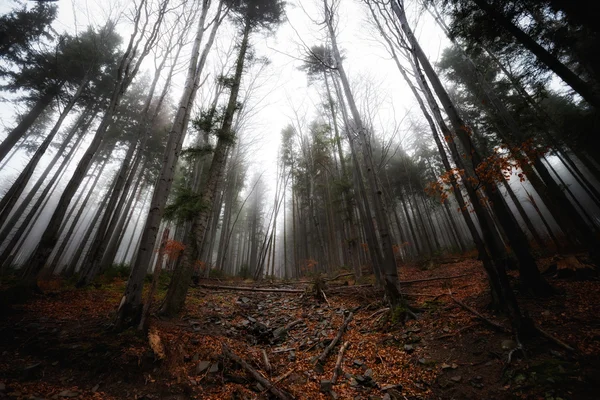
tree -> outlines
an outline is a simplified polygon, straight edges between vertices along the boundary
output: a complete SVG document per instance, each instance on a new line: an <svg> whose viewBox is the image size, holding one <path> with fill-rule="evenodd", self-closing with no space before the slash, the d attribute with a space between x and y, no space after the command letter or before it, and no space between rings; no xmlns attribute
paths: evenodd
<svg viewBox="0 0 600 400"><path fill-rule="evenodd" d="M167 295L160 312L166 315L174 315L182 309L193 272L194 265L205 238L208 227L208 221L212 211L217 188L221 182L228 151L235 138L235 133L232 129L235 112L239 111L238 97L251 33L261 29L272 29L282 21L283 13L283 3L279 0L249 0L240 2L236 1L231 5L234 20L240 28L241 41L239 47L234 76L226 81L230 91L228 101L218 133L218 140L213 152L213 156L205 185L202 189L199 199L201 210L192 223L190 232L191 242L183 252L181 265L175 269Z"/></svg>

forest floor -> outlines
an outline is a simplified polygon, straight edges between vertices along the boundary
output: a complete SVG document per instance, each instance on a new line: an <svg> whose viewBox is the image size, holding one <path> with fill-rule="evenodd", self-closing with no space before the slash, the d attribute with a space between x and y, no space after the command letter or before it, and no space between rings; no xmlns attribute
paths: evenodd
<svg viewBox="0 0 600 400"><path fill-rule="evenodd" d="M351 281L329 282L329 286L348 285L345 289L328 291L327 302L318 302L309 294L222 290L208 288L204 285L230 285L302 289L304 284L233 282L208 280L191 289L184 313L178 319L164 320L152 316L147 335L133 329L115 334L109 328L125 284L119 279L79 291L59 281L45 283L44 294L23 305L14 306L0 319L0 398L25 399L242 399L269 398L271 392L223 354L224 344L278 388L296 399L579 399L598 399L600 382L600 281L579 281L574 277L558 278L567 274L556 274L548 280L563 293L548 299L520 298L523 307L542 329L577 349L573 354L541 337L524 342L525 352L512 351L516 345L510 335L490 330L485 323L454 301L448 294L508 328L506 318L487 311L486 278L477 259L464 259L423 269L415 265L401 268L401 280L461 275L453 279L418 282L403 286L412 304L421 309L417 320L395 325L384 318L381 292ZM312 362L336 335L346 315L354 309L354 318L321 369ZM343 357L342 372L336 384L330 384L341 342L350 343ZM540 259L540 265L546 269L553 261ZM299 320L288 332L280 328ZM269 359L270 371L263 360L263 349Z"/></svg>

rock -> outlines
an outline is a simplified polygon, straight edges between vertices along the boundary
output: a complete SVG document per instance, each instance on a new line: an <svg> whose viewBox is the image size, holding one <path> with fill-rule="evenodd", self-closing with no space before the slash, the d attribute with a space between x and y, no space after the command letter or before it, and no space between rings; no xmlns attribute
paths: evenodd
<svg viewBox="0 0 600 400"><path fill-rule="evenodd" d="M294 362L296 361L296 355L295 351L291 351L288 356L289 361Z"/></svg>
<svg viewBox="0 0 600 400"><path fill-rule="evenodd" d="M550 354L554 356L555 357L562 359L563 357L562 353L559 352L554 350L550 350Z"/></svg>
<svg viewBox="0 0 600 400"><path fill-rule="evenodd" d="M392 385L386 385L381 388L382 391L395 390L402 390L402 387L404 387L400 384L394 384Z"/></svg>
<svg viewBox="0 0 600 400"><path fill-rule="evenodd" d="M324 393L327 393L331 391L333 387L333 385L331 381L329 380L321 380L320 385L320 391Z"/></svg>
<svg viewBox="0 0 600 400"><path fill-rule="evenodd" d="M363 376L361 375L357 375L353 378L360 384L363 384L367 379Z"/></svg>
<svg viewBox="0 0 600 400"><path fill-rule="evenodd" d="M41 372L42 367L42 363L37 363L28 366L23 369L23 375L24 379L31 379L33 378Z"/></svg>
<svg viewBox="0 0 600 400"><path fill-rule="evenodd" d="M241 299L240 297L240 301L245 304L247 304L250 300L250 299L246 297L242 297Z"/></svg>
<svg viewBox="0 0 600 400"><path fill-rule="evenodd" d="M58 395L59 397L70 398L78 397L80 393L72 391L68 390L62 390Z"/></svg>
<svg viewBox="0 0 600 400"><path fill-rule="evenodd" d="M454 376L450 378L452 381L457 383L461 381L462 379L463 378L459 375L455 376Z"/></svg>
<svg viewBox="0 0 600 400"><path fill-rule="evenodd" d="M319 362L317 362L314 367L314 371L319 374L320 374L324 373L324 369L322 364Z"/></svg>
<svg viewBox="0 0 600 400"><path fill-rule="evenodd" d="M332 391L330 391L329 394L331 395L332 399L336 400L340 397L339 396L336 392Z"/></svg>
<svg viewBox="0 0 600 400"><path fill-rule="evenodd" d="M355 387L359 386L359 382L355 378L351 378L350 382L350 386Z"/></svg>
<svg viewBox="0 0 600 400"><path fill-rule="evenodd" d="M256 323L257 321L256 319L250 316L248 316L247 319L249 321L252 323Z"/></svg>
<svg viewBox="0 0 600 400"><path fill-rule="evenodd" d="M2 382L0 382L0 392L2 392L6 391L6 384Z"/></svg>
<svg viewBox="0 0 600 400"><path fill-rule="evenodd" d="M364 376L369 378L373 378L373 370L369 368L365 371Z"/></svg>
<svg viewBox="0 0 600 400"><path fill-rule="evenodd" d="M209 373L215 373L219 371L219 368L218 363L213 363L210 368L209 371Z"/></svg>
<svg viewBox="0 0 600 400"><path fill-rule="evenodd" d="M501 348L504 350L511 350L517 347L517 346L516 342L510 339L506 339L508 340L503 340L501 343Z"/></svg>
<svg viewBox="0 0 600 400"><path fill-rule="evenodd" d="M450 369L451 367L451 365L444 363L441 366L442 370Z"/></svg>
<svg viewBox="0 0 600 400"><path fill-rule="evenodd" d="M210 361L200 361L197 366L196 370L196 374L200 374L208 370L211 365Z"/></svg>
<svg viewBox="0 0 600 400"><path fill-rule="evenodd" d="M383 397L382 400L391 400L391 398L390 394L386 393Z"/></svg>
<svg viewBox="0 0 600 400"><path fill-rule="evenodd" d="M410 344L406 344L405 346L404 344L404 348L405 352L410 353L414 351L414 346Z"/></svg>
<svg viewBox="0 0 600 400"><path fill-rule="evenodd" d="M100 385L98 384L97 383L94 387L93 386L91 390L92 392L93 393L94 393L98 391Z"/></svg>
<svg viewBox="0 0 600 400"><path fill-rule="evenodd" d="M363 366L364 364L364 362L358 359L356 359L353 361L353 365L359 367Z"/></svg>
<svg viewBox="0 0 600 400"><path fill-rule="evenodd" d="M273 333L274 338L279 338L286 333L285 327L281 327L274 330Z"/></svg>
<svg viewBox="0 0 600 400"><path fill-rule="evenodd" d="M190 379L189 382L192 386L196 386L197 385L197 381L193 379Z"/></svg>

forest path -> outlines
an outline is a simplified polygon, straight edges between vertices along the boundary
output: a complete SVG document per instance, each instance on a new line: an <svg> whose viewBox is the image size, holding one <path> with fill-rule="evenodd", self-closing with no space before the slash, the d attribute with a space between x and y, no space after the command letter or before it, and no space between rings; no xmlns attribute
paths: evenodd
<svg viewBox="0 0 600 400"><path fill-rule="evenodd" d="M540 338L526 343L526 357L514 351L509 365L507 357L516 344L509 335L491 331L476 317L459 306L445 295L450 290L454 296L494 321L507 326L505 319L486 310L485 276L477 260L467 259L452 264L436 265L429 269L408 266L401 269L401 279L406 280L469 274L452 280L425 281L403 287L412 303L421 309L418 320L403 325L386 323L380 291L343 279L329 286L348 284L348 289L328 292L327 302L318 302L310 294L221 290L192 287L184 312L180 318L169 320L152 317L149 336L130 330L118 334L107 330L124 286L122 281L107 283L96 289L77 290L46 286L46 294L27 304L13 308L0 324L0 397L30 399L92 398L105 399L249 399L273 396L266 387L222 354L224 344L282 393L298 399L425 399L538 398L595 399L599 383L600 325L595 317L600 313L600 282L551 279L565 294L546 300L522 299L528 312L541 327L577 348L581 354L574 356ZM316 366L314 361L338 334L340 327L352 310L353 318L322 365ZM331 383L341 345L347 342L336 384ZM258 286L247 281L218 282L201 281L205 285ZM260 288L300 288L305 285L264 282Z"/></svg>

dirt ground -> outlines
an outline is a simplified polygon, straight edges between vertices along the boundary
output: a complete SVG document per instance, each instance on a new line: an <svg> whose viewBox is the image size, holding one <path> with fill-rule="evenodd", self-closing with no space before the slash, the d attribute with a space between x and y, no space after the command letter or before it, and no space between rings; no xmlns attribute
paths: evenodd
<svg viewBox="0 0 600 400"><path fill-rule="evenodd" d="M61 281L46 282L44 295L4 312L0 321L0 399L237 399L274 398L267 388L222 354L224 344L277 387L295 399L599 399L600 387L600 283L596 280L577 281L577 276L552 272L548 279L562 293L548 299L519 298L523 308L542 329L575 349L573 353L541 336L525 342L521 352L509 334L497 333L447 294L478 311L487 318L509 328L505 317L488 312L487 281L479 262L471 258L429 267L407 266L401 269L401 280L456 276L452 279L419 282L402 285L411 304L419 308L418 319L402 325L383 310L382 293L360 283L341 279L330 283L326 301L318 302L309 294L218 290L202 286L191 289L183 316L169 321L152 316L149 332L141 333L134 329L118 333L111 331L111 322L125 285L119 279L87 290L75 290ZM329 344L351 311L354 315L342 337L321 367L313 362ZM348 341L337 383L331 383L339 348ZM308 283L266 283L261 288L304 289ZM250 282L202 281L203 285L258 286ZM546 269L553 260L541 260L540 264ZM263 349L271 368L264 362Z"/></svg>

